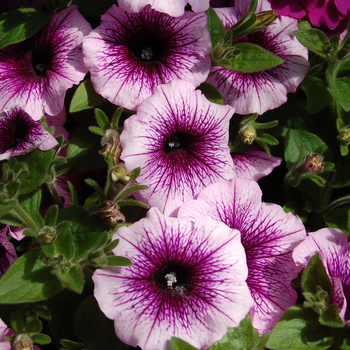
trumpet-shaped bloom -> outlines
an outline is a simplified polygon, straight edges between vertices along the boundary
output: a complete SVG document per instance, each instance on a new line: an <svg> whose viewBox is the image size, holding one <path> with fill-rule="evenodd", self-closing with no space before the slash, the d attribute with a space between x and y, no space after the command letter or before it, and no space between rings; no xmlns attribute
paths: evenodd
<svg viewBox="0 0 350 350"><path fill-rule="evenodd" d="M242 152L234 153L233 152L232 156L237 176L238 177L257 181L271 173L273 169L281 164L282 159L267 155L266 152L261 151L253 149Z"/></svg>
<svg viewBox="0 0 350 350"><path fill-rule="evenodd" d="M139 13L129 13L113 5L102 17L101 25L90 33L83 41L83 47L84 61L90 71L93 84L96 91L111 102L129 109L135 110L142 101L152 95L158 85L166 83L173 79L185 79L197 86L207 78L211 63L209 56L211 46L205 13L197 13L187 12L183 15L175 18L163 13L154 10L148 5Z"/></svg>
<svg viewBox="0 0 350 350"><path fill-rule="evenodd" d="M287 101L287 93L294 92L303 79L309 67L308 60L308 51L296 38L292 32L298 29L297 21L293 19L285 17L280 17L274 21L275 25L270 25L267 29L252 33L236 41L239 42L246 42L260 46L270 52L284 60L282 64L276 66L270 69L252 73L241 73L219 66L213 66L206 82L217 88L223 97L225 103L229 104L235 107L237 113L245 115L256 112L262 114L266 111L278 107ZM242 0L237 0L234 7L230 8L215 9L222 22L227 30L240 20L248 10L249 2ZM258 12L272 9L267 0L259 0L257 10Z"/></svg>
<svg viewBox="0 0 350 350"><path fill-rule="evenodd" d="M56 147L58 143L54 137L41 126L39 122L34 120L23 110L19 108L15 108L10 110L0 113L0 160L8 159L12 156L15 156L27 153L37 148L44 151Z"/></svg>
<svg viewBox="0 0 350 350"><path fill-rule="evenodd" d="M159 86L154 94L139 106L137 113L125 121L123 131L120 137L122 148L121 158L124 162L128 171L141 167L141 174L136 180L138 184L148 185L148 189L135 193L136 198L152 206L156 206L166 215L172 214L185 201L193 198L204 188L211 183L234 177L233 163L228 145L228 134L229 122L234 110L229 106L210 103L190 82L175 80L167 84Z"/></svg>
<svg viewBox="0 0 350 350"><path fill-rule="evenodd" d="M0 230L0 277L5 274L6 271L17 258L16 250L15 249L12 243L8 240L7 236L8 228L6 225L5 227Z"/></svg>
<svg viewBox="0 0 350 350"><path fill-rule="evenodd" d="M257 182L249 180L237 178L233 180L217 183L209 186L198 195L197 200L191 200L181 206L178 213L179 217L187 216L194 217L201 215L209 215L214 219L223 222L232 228L238 229L241 234L241 240L246 252L248 269L247 283L255 303L250 312L254 327L262 334L272 329L286 310L295 304L297 298L297 294L291 285L292 280L297 277L298 273L301 269L295 265L292 256L293 248L304 239L306 235L304 227L299 217L285 213L281 206L274 204L260 202L262 194Z"/></svg>
<svg viewBox="0 0 350 350"><path fill-rule="evenodd" d="M15 106L22 106L33 119L39 120L45 113L52 116L59 114L63 107L66 90L81 81L87 73L87 69L84 64L81 49L82 38L90 32L91 28L89 24L78 11L77 6L73 5L66 9L53 15L49 23L33 36L22 42L8 46L0 50L0 109L9 108Z"/></svg>
<svg viewBox="0 0 350 350"><path fill-rule="evenodd" d="M120 239L119 245L112 251L117 255L125 256L132 261L132 265L127 267L108 267L96 270L93 276L95 287L94 294L101 309L109 319L113 319L117 336L124 342L132 346L139 346L144 350L169 350L171 337L179 337L199 349L207 348L225 335L229 327L237 327L253 303L245 281L247 274L246 260L238 231L231 229L222 223L217 222L209 217L201 217L194 220L187 218L172 218L163 216L156 208L151 208L146 217L128 227L122 227L114 234L113 239Z"/></svg>
<svg viewBox="0 0 350 350"><path fill-rule="evenodd" d="M119 0L118 5L125 10L129 12L138 12L142 10L145 6L149 4L151 8L157 10L157 11L166 13L173 17L182 16L185 11L185 7L188 2L191 6L194 12L201 12L206 11L209 7L209 0L147 0Z"/></svg>
<svg viewBox="0 0 350 350"><path fill-rule="evenodd" d="M340 316L343 319L346 326L350 326L350 310L349 306L350 298L350 244L345 233L336 228L325 228L314 232L309 232L305 240L294 249L293 257L297 265L305 267L313 255L319 254L324 266L331 281L333 289L333 295L330 304L337 304Z"/></svg>

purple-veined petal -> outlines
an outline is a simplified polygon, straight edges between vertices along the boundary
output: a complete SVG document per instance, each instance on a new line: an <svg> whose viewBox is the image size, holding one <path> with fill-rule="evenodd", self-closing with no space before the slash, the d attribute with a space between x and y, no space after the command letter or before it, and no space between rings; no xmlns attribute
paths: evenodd
<svg viewBox="0 0 350 350"><path fill-rule="evenodd" d="M297 275L300 270L294 263L292 257L293 248L305 238L305 229L300 219L289 213L285 213L281 207L275 204L261 203L261 191L256 181L237 178L235 179L211 185L198 194L197 200L188 201L181 206L178 212L179 217L187 216L194 217L205 214L209 215L214 219L223 222L232 228L238 229L241 234L241 240L246 252L248 268L248 276L247 283L255 303L250 313L254 326L261 334L273 328L285 310L294 305L298 295L291 286L291 282Z"/></svg>
<svg viewBox="0 0 350 350"><path fill-rule="evenodd" d="M108 318L114 319L117 336L125 343L134 346L140 346L143 350L160 349L169 350L171 336L179 337L200 349L207 348L224 336L229 327L236 327L245 316L252 304L251 296L245 282L247 271L244 250L240 243L239 232L213 220L209 217L199 217L194 220L187 218L171 218L163 216L156 208L151 208L146 218L128 227L121 228L114 234L113 239L120 239L119 246L112 251L117 255L129 258L132 262L132 266L119 268L109 267L96 270L93 276L95 287L94 294L101 309Z"/></svg>
<svg viewBox="0 0 350 350"><path fill-rule="evenodd" d="M237 176L241 178L249 179L257 181L271 173L273 169L281 164L282 159L267 155L266 152L261 151L252 149L247 151L237 153L233 153L232 156Z"/></svg>
<svg viewBox="0 0 350 350"><path fill-rule="evenodd" d="M139 106L137 113L125 121L123 131L120 137L122 148L121 158L124 162L128 171L141 167L141 173L137 180L137 184L147 185L148 189L135 193L136 198L158 208L166 215L170 215L185 201L193 198L208 184L234 177L234 168L228 145L228 129L233 110L230 106L214 104L208 101L200 91L194 91L194 86L186 81L175 80L167 84L159 86L154 94Z"/></svg>
<svg viewBox="0 0 350 350"><path fill-rule="evenodd" d="M5 273L12 264L17 258L16 250L15 249L12 243L8 240L7 236L7 232L8 232L7 226L6 226L0 230L0 277L5 274Z"/></svg>
<svg viewBox="0 0 350 350"><path fill-rule="evenodd" d="M223 97L225 103L229 104L235 107L237 113L242 114L247 114L254 113L263 114L265 111L276 108L283 104L287 99L287 93L294 92L303 79L309 67L307 49L301 45L292 32L298 29L297 21L293 19L282 16L275 20L275 24L268 27L268 29L252 33L238 40L240 42L246 42L258 45L283 59L283 63L273 68L253 73L241 73L219 66L212 67L211 71L206 82L216 87ZM245 13L249 2L237 1L235 7L229 8L216 9L217 14L223 22L226 29L238 22ZM267 0L260 0L256 12L271 9Z"/></svg>
<svg viewBox="0 0 350 350"><path fill-rule="evenodd" d="M209 55L211 48L209 33L207 27L207 18L204 12L198 14L187 12L180 17L175 18L163 13L153 10L148 5L139 13L129 13L113 5L102 17L101 25L84 38L83 47L84 61L90 71L93 84L96 91L111 102L129 109L135 110L142 101L152 95L158 85L166 83L173 79L185 79L197 86L207 78L210 68L210 60Z"/></svg>
<svg viewBox="0 0 350 350"><path fill-rule="evenodd" d="M350 317L347 303L349 302L350 298L350 244L345 233L336 228L324 228L314 232L309 232L305 240L294 249L293 257L297 265L304 267L306 266L311 257L318 253L329 276L333 285L334 296L333 297L331 303L336 303L339 308L340 315L346 323L350 323ZM339 281L341 281L342 288L345 299L345 307L344 304L344 299L340 290Z"/></svg>
<svg viewBox="0 0 350 350"><path fill-rule="evenodd" d="M57 146L58 144L57 140L41 126L39 122L34 120L21 108L14 108L0 113L0 160L9 159L11 156L15 156L27 153L37 148L44 151L51 149Z"/></svg>
<svg viewBox="0 0 350 350"><path fill-rule="evenodd" d="M33 119L38 120L46 113L50 115L56 115L60 113L63 107L66 90L81 81L87 72L81 51L82 38L90 32L91 28L89 24L78 11L77 6L73 5L55 14L47 25L43 27L40 31L25 41L8 46L0 50L0 109L8 108L19 105L23 107L27 113L31 115Z"/></svg>

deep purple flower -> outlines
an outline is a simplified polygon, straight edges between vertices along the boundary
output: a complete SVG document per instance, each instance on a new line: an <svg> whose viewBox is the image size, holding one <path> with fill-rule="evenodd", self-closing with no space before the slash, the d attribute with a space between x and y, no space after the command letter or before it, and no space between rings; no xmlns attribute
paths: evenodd
<svg viewBox="0 0 350 350"><path fill-rule="evenodd" d="M8 230L7 226L6 226L1 229L0 230L0 277L5 274L5 273L12 264L17 258L16 250L15 249L13 245L8 239L7 234Z"/></svg>
<svg viewBox="0 0 350 350"><path fill-rule="evenodd" d="M82 41L82 37L90 32L91 28L89 24L78 11L77 6L71 5L66 9L55 14L47 25L37 33L25 41L8 46L0 50L0 109L9 108L15 106L22 106L33 119L38 120L46 113L53 116L58 114L62 111L66 90L81 81L87 73L87 69L84 64L80 46Z"/></svg>
<svg viewBox="0 0 350 350"><path fill-rule="evenodd" d="M249 180L237 178L233 180L217 183L209 186L198 195L197 200L192 200L181 206L178 213L179 217L187 216L194 217L201 215L209 215L214 219L223 222L230 227L240 231L242 243L246 251L248 270L247 283L255 303L250 312L254 327L262 334L274 327L285 310L294 305L298 295L291 286L292 279L296 278L300 269L294 263L292 256L293 248L304 239L306 235L304 227L299 217L285 213L281 206L274 204L260 202L262 194L257 182Z"/></svg>
<svg viewBox="0 0 350 350"><path fill-rule="evenodd" d="M257 150L256 149L252 149L243 152L233 153L232 156L234 164L237 177L254 180L257 181L271 173L273 169L281 164L282 159L267 155L266 152Z"/></svg>
<svg viewBox="0 0 350 350"><path fill-rule="evenodd" d="M350 244L345 233L336 228L324 228L314 232L309 232L305 240L294 249L293 257L297 265L305 268L309 261L315 254L319 254L324 266L331 281L333 289L333 295L330 304L337 304L341 318L343 319L346 326L350 326L350 309L349 305L350 301Z"/></svg>
<svg viewBox="0 0 350 350"><path fill-rule="evenodd" d="M206 11L209 7L209 0L154 0L119 0L118 5L125 10L129 12L138 12L142 10L145 6L149 4L151 8L157 10L157 11L166 13L173 17L182 16L185 10L185 6L189 3L191 7L194 12L201 12Z"/></svg>
<svg viewBox="0 0 350 350"><path fill-rule="evenodd" d="M237 327L249 310L253 303L245 281L247 274L246 261L243 248L240 243L239 232L213 220L209 217L199 217L194 220L187 218L171 218L163 216L156 208L151 208L146 217L128 227L122 227L114 234L113 239L120 239L119 245L112 251L117 255L125 256L133 262L130 267L108 267L96 270L93 276L95 287L94 294L101 309L109 319L113 319L117 336L128 345L139 346L144 350L169 350L171 336L179 337L199 349L206 349L225 335L229 327Z"/></svg>
<svg viewBox="0 0 350 350"><path fill-rule="evenodd" d="M209 56L211 45L205 13L196 14L188 11L184 15L175 18L163 13L154 10L148 5L139 13L129 13L113 5L102 17L102 22L100 26L92 31L83 41L83 47L84 61L90 71L93 84L96 91L111 102L129 109L135 110L142 101L152 95L158 85L166 83L173 79L185 79L197 86L207 78L211 63Z"/></svg>
<svg viewBox="0 0 350 350"><path fill-rule="evenodd" d="M308 60L308 51L296 38L293 33L298 27L296 20L285 17L276 18L274 25L270 25L267 29L252 33L236 41L239 42L246 42L258 45L284 60L282 64L267 70L251 73L242 73L230 70L224 67L218 66L213 66L206 82L217 88L223 97L225 103L229 104L235 107L237 113L245 115L256 112L262 114L268 110L276 108L283 104L287 99L287 93L294 92L303 79L309 67ZM235 6L231 8L215 9L227 30L236 23L244 16L247 11L249 4L246 0L236 0ZM270 5L267 0L259 0L256 12L264 11L271 9Z"/></svg>
<svg viewBox="0 0 350 350"><path fill-rule="evenodd" d="M27 153L37 148L44 151L55 147L59 144L54 137L41 126L39 122L32 119L25 111L20 108L15 108L10 110L0 113L0 160L8 159L12 156L15 156Z"/></svg>
<svg viewBox="0 0 350 350"><path fill-rule="evenodd" d="M299 19L309 20L314 26L328 28L333 31L333 34L340 33L348 26L349 22L350 1L346 0L273 0L269 0L273 9L279 14Z"/></svg>
<svg viewBox="0 0 350 350"><path fill-rule="evenodd" d="M136 198L158 208L166 215L172 214L184 201L194 198L201 190L211 183L234 177L233 163L228 145L228 135L229 121L234 111L230 106L211 103L190 83L186 81L175 80L167 84L159 86L154 94L139 106L137 113L125 121L123 131L120 137L122 148L121 158L124 162L128 171L141 167L141 174L136 180L138 184L146 185L150 188L135 193Z"/></svg>

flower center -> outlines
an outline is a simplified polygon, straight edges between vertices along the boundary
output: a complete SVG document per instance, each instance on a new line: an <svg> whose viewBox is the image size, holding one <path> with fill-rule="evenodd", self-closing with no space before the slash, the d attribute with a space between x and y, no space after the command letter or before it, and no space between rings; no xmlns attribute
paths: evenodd
<svg viewBox="0 0 350 350"><path fill-rule="evenodd" d="M163 148L164 153L168 154L172 152L177 149L187 149L190 145L192 142L192 136L184 133L175 133L177 134L172 134L165 142Z"/></svg>
<svg viewBox="0 0 350 350"><path fill-rule="evenodd" d="M161 269L155 274L154 279L156 286L162 290L173 290L173 289L178 291L187 289L188 285L190 284L191 278L191 270L181 265L170 263L167 266Z"/></svg>
<svg viewBox="0 0 350 350"><path fill-rule="evenodd" d="M41 76L44 75L49 68L50 62L50 57L47 52L47 49L43 48L33 47L31 48L32 60L32 65L37 76Z"/></svg>
<svg viewBox="0 0 350 350"><path fill-rule="evenodd" d="M153 35L149 35L145 34L133 41L129 47L129 49L136 58L142 62L147 62L151 63L160 60L163 54L163 45L161 40L157 37Z"/></svg>

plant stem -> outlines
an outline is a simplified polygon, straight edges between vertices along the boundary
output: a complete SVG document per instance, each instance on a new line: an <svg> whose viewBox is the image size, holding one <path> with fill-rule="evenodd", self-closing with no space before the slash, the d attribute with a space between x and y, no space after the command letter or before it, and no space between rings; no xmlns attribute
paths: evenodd
<svg viewBox="0 0 350 350"><path fill-rule="evenodd" d="M350 195L343 197L336 200L329 204L321 213L323 215L333 210L339 206L350 203Z"/></svg>
<svg viewBox="0 0 350 350"><path fill-rule="evenodd" d="M57 191L56 187L54 183L54 181L52 181L48 183L48 187L55 201L58 205L61 210L63 207L63 203L60 196L59 195Z"/></svg>
<svg viewBox="0 0 350 350"><path fill-rule="evenodd" d="M38 228L34 221L32 219L24 210L20 205L17 205L14 209L15 212L24 223L27 227L35 231L38 231Z"/></svg>

